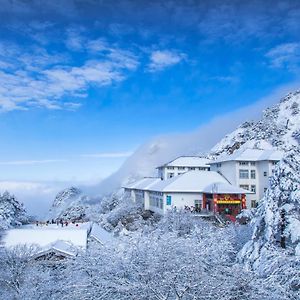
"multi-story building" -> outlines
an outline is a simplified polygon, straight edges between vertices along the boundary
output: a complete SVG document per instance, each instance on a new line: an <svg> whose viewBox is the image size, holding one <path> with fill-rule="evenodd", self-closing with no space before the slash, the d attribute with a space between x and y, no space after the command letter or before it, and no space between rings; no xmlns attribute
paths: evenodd
<svg viewBox="0 0 300 300"><path fill-rule="evenodd" d="M157 167L158 171L158 176L163 180L171 178L182 174L188 171L198 170L199 171L209 171L210 169L210 160L202 157L196 156L181 156L161 166Z"/></svg>
<svg viewBox="0 0 300 300"><path fill-rule="evenodd" d="M190 171L178 176L163 180L159 178L145 178L131 185L125 186L125 191L131 198L134 202L144 203L144 209L152 211L161 214L165 214L168 210L173 208L182 209L186 208L195 211L199 211L205 209L206 212L217 213L223 213L230 214L234 216L238 214L242 208L245 208L246 194L250 192L241 188L231 185L223 176L216 172L207 172L199 171Z"/></svg>
<svg viewBox="0 0 300 300"><path fill-rule="evenodd" d="M210 163L211 170L222 174L231 184L250 191L253 192L247 196L247 208L251 208L256 207L259 200L263 198L264 194L268 187L270 178L274 170L275 166L282 157L283 153L279 151L275 150L246 149L244 150L237 151L231 155L225 156L217 160Z"/></svg>

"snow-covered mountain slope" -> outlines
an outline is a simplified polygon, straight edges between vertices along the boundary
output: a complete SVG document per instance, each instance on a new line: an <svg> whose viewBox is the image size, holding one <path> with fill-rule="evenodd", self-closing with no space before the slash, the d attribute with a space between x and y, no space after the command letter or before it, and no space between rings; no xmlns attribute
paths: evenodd
<svg viewBox="0 0 300 300"><path fill-rule="evenodd" d="M120 187L121 185L145 176L151 176L156 175L156 167L181 155L197 155L205 153L209 156L212 157L227 153L232 153L241 147L268 149L275 147L282 149L289 149L293 145L298 145L300 137L300 116L299 112L300 102L300 90L283 97L279 103L266 109L261 117L261 109L270 103L261 102L252 106L244 108L234 113L215 120L193 132L194 133L160 137L142 145L124 164L117 172L100 183L94 190L95 193L108 193ZM245 120L249 120L241 125L230 134L226 134ZM256 119L256 121L251 121L251 119Z"/></svg>
<svg viewBox="0 0 300 300"><path fill-rule="evenodd" d="M70 187L58 193L54 200L49 212L48 219L63 219L67 220L74 219L79 219L85 217L85 212L87 208L87 204L88 198L82 194L81 190L75 187Z"/></svg>
<svg viewBox="0 0 300 300"><path fill-rule="evenodd" d="M181 155L206 155L212 158L224 154L232 153L236 150L242 147L268 149L276 147L285 150L299 144L300 134L300 116L299 112L300 102L300 91L289 94L280 100L280 102L266 109L261 118L261 112L262 108L275 102L260 102L253 105L214 120L191 133L163 136L156 138L149 142L139 147L135 153L130 157L127 160L118 171L95 186L86 188L82 186L83 194L91 196L88 198L82 195L74 195L66 191L68 200L61 201L59 210L55 208L55 203L51 209L53 217L59 215L68 207L72 207L71 203L82 206L86 206L93 196L102 196L117 192L124 185L146 176L155 176L157 173L156 167ZM248 119L248 121L244 123L234 130L237 125ZM57 199L65 199L62 193ZM251 121L251 119L256 119L256 121ZM64 202L68 202L67 206ZM231 131L232 133L226 134Z"/></svg>
<svg viewBox="0 0 300 300"><path fill-rule="evenodd" d="M289 94L280 100L280 102L272 107L266 109L263 113L262 119L258 121L249 121L245 122L234 131L223 138L218 144L213 147L212 152L213 155L230 154L241 147L269 149L268 148L273 147L285 150L289 150L294 146L298 146L300 139L300 90Z"/></svg>

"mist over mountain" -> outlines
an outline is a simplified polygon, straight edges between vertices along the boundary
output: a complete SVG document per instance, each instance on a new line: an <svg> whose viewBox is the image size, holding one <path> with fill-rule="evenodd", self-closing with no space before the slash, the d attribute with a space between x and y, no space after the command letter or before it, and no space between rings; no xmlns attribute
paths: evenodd
<svg viewBox="0 0 300 300"><path fill-rule="evenodd" d="M297 138L300 129L299 112L300 100L299 91L289 94L281 99L279 103L280 93L276 93L270 97L257 102L257 103L221 117L216 118L191 133L165 136L159 137L143 145L130 157L127 160L119 170L89 191L97 194L107 194L125 184L142 177L156 175L156 167L181 155L208 155L213 157L227 153L232 153L243 145L250 148L256 147L263 148L277 147L280 149L285 149L298 144Z"/></svg>
<svg viewBox="0 0 300 300"><path fill-rule="evenodd" d="M233 153L235 150L243 148L257 148L264 149L277 148L283 150L289 150L299 145L300 120L299 116L300 98L300 91L295 91L281 98L276 95L267 99L260 101L254 105L242 109L230 114L215 119L191 133L163 136L156 138L149 142L139 147L135 153L130 157L126 161L118 171L97 185L91 187L81 186L82 194L74 196L72 192L72 188L59 193L55 201L63 195L67 196L59 206L59 214L55 214L55 208L51 209L52 215L61 216L68 210L74 210L74 205L83 208L99 202L104 195L109 195L119 190L124 185L146 176L156 176L157 172L156 167L181 155L202 155L212 158ZM229 130L233 130L231 133L227 134ZM277 104L273 104L275 100Z"/></svg>

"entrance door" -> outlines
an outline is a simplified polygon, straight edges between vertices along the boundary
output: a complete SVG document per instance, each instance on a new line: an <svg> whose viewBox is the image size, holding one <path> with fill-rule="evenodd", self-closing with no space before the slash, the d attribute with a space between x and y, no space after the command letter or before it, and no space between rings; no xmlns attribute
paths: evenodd
<svg viewBox="0 0 300 300"><path fill-rule="evenodd" d="M200 212L201 210L202 204L202 200L200 200L196 199L195 201L194 199L194 204L195 210L196 212Z"/></svg>

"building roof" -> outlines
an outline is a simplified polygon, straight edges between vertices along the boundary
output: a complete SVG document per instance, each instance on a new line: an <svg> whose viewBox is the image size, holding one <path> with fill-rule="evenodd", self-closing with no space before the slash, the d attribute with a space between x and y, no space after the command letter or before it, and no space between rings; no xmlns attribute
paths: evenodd
<svg viewBox="0 0 300 300"><path fill-rule="evenodd" d="M211 162L211 164L228 161L279 161L283 156L283 152L276 150L271 150L251 149L247 148L247 149L235 151L232 155L226 155L221 157L216 160Z"/></svg>
<svg viewBox="0 0 300 300"><path fill-rule="evenodd" d="M209 167L211 160L198 156L181 156L165 164L158 167L157 168L169 166L180 167Z"/></svg>
<svg viewBox="0 0 300 300"><path fill-rule="evenodd" d="M19 229L13 229L7 230L5 235L3 239L4 246L8 248L13 247L19 245L36 245L41 248L49 248L49 245L52 245L58 241L64 241L82 249L86 249L87 244L87 240L88 228L85 226L90 223L86 223L84 224L79 224L83 226L74 227L72 223L67 226L61 227L53 224L40 226L32 225L27 226L23 226Z"/></svg>
<svg viewBox="0 0 300 300"><path fill-rule="evenodd" d="M150 188L152 188L150 187L158 182L162 181L161 178L155 177L145 177L133 183L123 186L123 188L129 189L146 190Z"/></svg>
<svg viewBox="0 0 300 300"><path fill-rule="evenodd" d="M204 188L203 192L207 193L211 193L211 194L215 193L224 194L246 194L253 193L243 189L232 185L227 182L226 183L222 182L218 182L220 183L214 183L209 185Z"/></svg>
<svg viewBox="0 0 300 300"><path fill-rule="evenodd" d="M112 233L109 232L104 229L100 226L95 223L94 223L91 230L90 234L90 238L91 237L98 241L99 243L104 244L108 243L113 240L113 236Z"/></svg>
<svg viewBox="0 0 300 300"><path fill-rule="evenodd" d="M210 193L224 193L237 194L252 193L248 191L231 185L227 181L223 176L216 172L212 171L209 172L205 171L190 171L181 175L165 180L156 183L151 186L148 190L154 191L165 192L179 192Z"/></svg>
<svg viewBox="0 0 300 300"><path fill-rule="evenodd" d="M65 241L59 240L55 241L57 242L51 243L49 244L40 249L38 249L36 253L34 255L35 258L40 257L44 255L46 255L50 253L54 253L65 256L76 256L78 252L78 249L72 244Z"/></svg>

